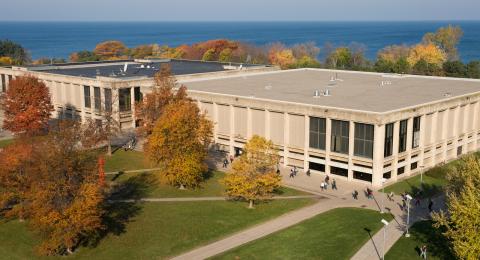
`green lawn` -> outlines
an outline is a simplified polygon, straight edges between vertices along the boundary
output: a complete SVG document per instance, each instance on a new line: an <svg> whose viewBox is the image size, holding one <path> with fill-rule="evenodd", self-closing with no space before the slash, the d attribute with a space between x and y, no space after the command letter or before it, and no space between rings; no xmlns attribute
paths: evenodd
<svg viewBox="0 0 480 260"><path fill-rule="evenodd" d="M182 190L171 186L160 183L154 174L150 173L128 173L117 175L109 175L108 178L112 184L117 185L119 189L114 198L133 198L154 197L158 198L163 197L197 197L220 196L224 196L224 191L225 189L221 181L225 174L224 172L216 171L212 171L200 188ZM281 187L275 194L283 196L306 195L310 195L310 194L300 191L284 187Z"/></svg>
<svg viewBox="0 0 480 260"><path fill-rule="evenodd" d="M369 233L373 236L383 225L380 221L382 217L391 220L392 215L381 215L377 211L355 208L342 208L332 210L284 230L244 245L220 255L212 258L215 259L348 259L355 254L358 250L370 237Z"/></svg>
<svg viewBox="0 0 480 260"><path fill-rule="evenodd" d="M113 153L111 157L106 156L105 169L106 172L127 171L131 170L146 169L154 167L153 164L148 161L142 152L132 151L124 151L123 149L119 149Z"/></svg>
<svg viewBox="0 0 480 260"><path fill-rule="evenodd" d="M38 258L34 256L32 248L39 241L26 228L24 223L12 221L0 224L0 258L5 259L124 259L163 259L186 251L221 238L290 211L313 203L314 199L297 199L295 200L284 200L258 204L254 210L247 209L247 203L218 201L196 202L124 204L113 207L111 215L118 216L114 219L123 219L130 214L129 220L122 224L115 221L110 221L110 233L100 241L96 247L80 247L73 256L63 257Z"/></svg>
<svg viewBox="0 0 480 260"><path fill-rule="evenodd" d="M404 237L400 238L388 252L385 258L390 259L403 260L420 259L420 246L427 245L427 258L432 260L439 259L455 259L449 250L447 242L437 229L434 228L431 221L422 221L414 224L410 229L411 237L409 238Z"/></svg>
<svg viewBox="0 0 480 260"><path fill-rule="evenodd" d="M405 192L409 194L416 194L422 188L425 196L433 196L437 194L442 191L443 186L447 183L446 176L449 171L451 171L463 163L461 159L459 159L442 166L438 166L431 169L427 171L423 174L423 185L421 182L421 176L417 175L403 180L389 186L385 188L385 192L389 193L393 191L396 194L400 194Z"/></svg>
<svg viewBox="0 0 480 260"><path fill-rule="evenodd" d="M6 147L8 145L13 142L13 139L6 139L4 140L0 140L0 148Z"/></svg>

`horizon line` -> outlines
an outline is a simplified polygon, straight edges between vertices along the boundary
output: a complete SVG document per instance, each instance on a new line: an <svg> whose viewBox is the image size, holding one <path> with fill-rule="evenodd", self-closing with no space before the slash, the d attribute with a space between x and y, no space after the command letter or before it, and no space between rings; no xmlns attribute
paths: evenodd
<svg viewBox="0 0 480 260"><path fill-rule="evenodd" d="M176 23L189 23L193 22L204 23L234 23L276 23L276 22L280 23L284 22L295 23L318 22L480 22L480 18L478 19L427 19L423 20L419 19L405 20L361 20L363 19L355 20L126 20L60 20L0 20L0 22L61 22L70 23L68 22L77 23L82 22L87 23L104 22L127 23L138 23L153 22Z"/></svg>

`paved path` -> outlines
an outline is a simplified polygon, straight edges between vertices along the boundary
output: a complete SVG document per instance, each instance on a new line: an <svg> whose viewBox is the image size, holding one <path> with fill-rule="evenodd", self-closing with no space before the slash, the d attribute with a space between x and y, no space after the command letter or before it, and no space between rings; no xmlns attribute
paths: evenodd
<svg viewBox="0 0 480 260"><path fill-rule="evenodd" d="M229 199L225 197L176 197L174 198L143 198L139 199L111 200L107 201L111 203L114 202L181 202L204 201L224 201ZM316 198L320 199L323 198L317 195L300 195L298 196L275 196L270 199L275 200L280 200L297 199L312 198Z"/></svg>
<svg viewBox="0 0 480 260"><path fill-rule="evenodd" d="M158 170L160 170L163 168L151 168L147 169L132 170L124 171L117 171L104 173L107 175L116 175L122 173L137 173L150 172Z"/></svg>

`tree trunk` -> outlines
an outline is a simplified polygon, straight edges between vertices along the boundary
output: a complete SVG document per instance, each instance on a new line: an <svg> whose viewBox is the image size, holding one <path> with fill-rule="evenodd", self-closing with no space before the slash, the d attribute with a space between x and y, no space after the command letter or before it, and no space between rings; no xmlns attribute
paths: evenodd
<svg viewBox="0 0 480 260"><path fill-rule="evenodd" d="M254 201L253 200L249 200L249 207L247 208L251 209L255 208L253 207L254 203Z"/></svg>
<svg viewBox="0 0 480 260"><path fill-rule="evenodd" d="M107 145L107 155L110 156L112 155L112 147L110 139L106 142L108 142Z"/></svg>
<svg viewBox="0 0 480 260"><path fill-rule="evenodd" d="M182 183L179 188L181 190L185 190L186 189L184 185Z"/></svg>

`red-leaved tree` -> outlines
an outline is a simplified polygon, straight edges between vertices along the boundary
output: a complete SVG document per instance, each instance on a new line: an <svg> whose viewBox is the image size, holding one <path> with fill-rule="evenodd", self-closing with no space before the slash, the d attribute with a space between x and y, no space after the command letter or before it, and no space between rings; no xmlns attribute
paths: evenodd
<svg viewBox="0 0 480 260"><path fill-rule="evenodd" d="M51 103L50 95L47 86L37 78L33 76L28 75L17 77L11 81L2 104L4 111L4 117L3 128L12 132L17 135L23 134L30 135L34 135L46 129L53 107Z"/></svg>

